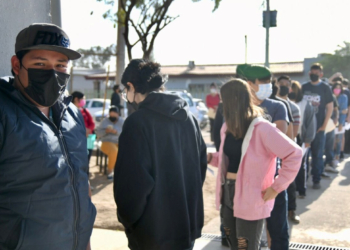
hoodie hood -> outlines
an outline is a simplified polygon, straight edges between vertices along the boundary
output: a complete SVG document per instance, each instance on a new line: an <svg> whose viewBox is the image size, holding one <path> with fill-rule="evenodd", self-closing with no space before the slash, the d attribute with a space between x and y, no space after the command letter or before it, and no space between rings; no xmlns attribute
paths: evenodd
<svg viewBox="0 0 350 250"><path fill-rule="evenodd" d="M154 92L150 92L144 101L139 104L139 109L145 108L151 110L160 114L176 120L180 120L184 121L188 119L189 113L189 108L187 102L177 95L162 93Z"/></svg>

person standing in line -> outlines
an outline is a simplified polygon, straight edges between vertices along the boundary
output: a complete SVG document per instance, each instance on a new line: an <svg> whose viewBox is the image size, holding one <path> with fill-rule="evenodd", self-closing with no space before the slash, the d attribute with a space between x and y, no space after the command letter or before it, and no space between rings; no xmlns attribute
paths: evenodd
<svg viewBox="0 0 350 250"><path fill-rule="evenodd" d="M277 128L283 133L287 135L290 119L289 121L286 105L280 101L269 99L272 93L271 75L271 71L266 67L255 65L245 65L239 73L240 76L246 78L254 97L254 104L264 109L265 114L270 122L275 123ZM275 200L274 207L269 218L266 219L266 223L268 232L268 244L272 250L287 250L289 247L289 236L288 227L289 229L287 214L287 194L285 190L278 194ZM276 164L275 176L277 177L280 164Z"/></svg>
<svg viewBox="0 0 350 250"><path fill-rule="evenodd" d="M291 90L291 80L289 76L284 75L279 77L276 83L277 91L277 96L287 101L291 109L293 120L292 127L293 125L293 136L292 140L296 141L296 139L300 125L300 110L298 105L288 99L288 95ZM297 204L296 203L296 185L295 180L289 185L287 190L288 200L288 216L291 221L297 224L300 223L300 217L296 213Z"/></svg>
<svg viewBox="0 0 350 250"><path fill-rule="evenodd" d="M142 59L135 59L130 61L122 76L122 83L125 87L123 97L137 109L125 121L119 140L119 150L117 162L115 167L114 188L114 196L117 207L117 213L118 219L124 226L130 249L135 250L189 250L193 248L195 240L200 237L204 221L204 213L202 187L205 179L207 168L206 145L202 137L200 128L197 121L190 112L187 102L176 95L163 93L159 91L165 83L165 79L160 70L160 64Z"/></svg>
<svg viewBox="0 0 350 250"><path fill-rule="evenodd" d="M120 134L121 134L124 122L124 119L120 116L118 107L114 106L110 106L109 112L109 116L103 120L100 124L96 129L96 133L98 138L102 141L101 147L101 151L108 156L108 166L107 179L112 180L114 176L114 169L117 158L119 145L118 143Z"/></svg>
<svg viewBox="0 0 350 250"><path fill-rule="evenodd" d="M212 142L214 142L214 123L215 117L220 101L220 97L218 92L218 88L216 84L215 83L211 83L210 88L210 95L209 93L206 97L206 104L208 108L208 114L210 122L210 137Z"/></svg>
<svg viewBox="0 0 350 250"><path fill-rule="evenodd" d="M86 135L88 138L88 135L93 134L93 132L95 128L95 124L93 119L89 111L85 108L84 107L86 103L85 97L83 93L78 91L74 91L71 95L72 95L72 103L79 109L83 116L86 130ZM92 149L88 149L88 162L90 162L90 160L92 153L93 150Z"/></svg>
<svg viewBox="0 0 350 250"><path fill-rule="evenodd" d="M300 110L300 124L299 129L297 133L297 144L300 146L304 145L305 151L303 153L303 157L300 169L297 176L295 180L296 185L296 189L299 194L299 198L303 199L306 195L307 179L307 166L306 161L310 145L314 138L316 133L316 118L312 107L309 102L303 99L302 89L300 83L297 81L292 81L291 89L292 89L288 96L290 100L295 102L299 106Z"/></svg>
<svg viewBox="0 0 350 250"><path fill-rule="evenodd" d="M345 125L345 122L348 111L348 101L347 97L343 92L342 83L338 81L333 84L333 85L332 89L334 94L337 99L339 107L339 115L338 126L337 130L338 132L335 137L334 154L334 158L335 162L334 162L333 166L327 166L326 165L325 170L333 173L339 173L338 169L334 169L339 165L339 160L341 147L344 133L342 130Z"/></svg>
<svg viewBox="0 0 350 250"><path fill-rule="evenodd" d="M66 33L56 25L44 23L35 23L21 30L16 37L15 54L11 59L12 73L14 77L0 78L0 171L1 175L0 186L0 249L34 249L57 250L65 249L82 250L90 249L90 239L96 214L96 210L89 197L87 140L84 121L81 113L71 102L71 98L64 95L70 75L67 74L69 61L80 58L81 54L69 48L70 41Z"/></svg>
<svg viewBox="0 0 350 250"><path fill-rule="evenodd" d="M317 63L311 66L309 74L310 76L310 81L302 85L302 89L305 99L311 103L314 109L316 114L317 126L317 132L315 138L311 144L312 165L312 169L311 173L313 177L313 189L320 189L321 187L320 182L322 174L324 170L323 159L323 155L325 147L325 130L328 122L331 117L334 107L333 103L333 99L331 91L328 85L320 80L323 75L323 68L321 64Z"/></svg>
<svg viewBox="0 0 350 250"><path fill-rule="evenodd" d="M298 171L302 156L301 148L297 145L283 133L268 121L263 118L264 111L253 104L253 97L249 85L244 81L237 78L224 84L221 89L221 95L223 103L225 122L221 130L221 143L219 152L214 154L208 153L208 163L218 167L216 190L216 203L217 209L221 208L220 212L223 218L223 225L232 250L238 249L259 250L263 226L263 219L269 217L273 208L274 200L279 193L284 191L294 179ZM276 165L276 155L283 159L283 165L279 173L279 177L274 180Z"/></svg>
<svg viewBox="0 0 350 250"><path fill-rule="evenodd" d="M338 101L335 95L333 94L332 93L333 101L333 110L332 115L327 124L325 132L326 136L324 155L326 156L324 163L324 170L322 174L320 175L324 178L328 178L328 180L331 176L325 171L330 172L338 171L335 168L337 167L338 163L336 163L334 156L334 149L335 135L336 125L338 124L339 116L339 108ZM333 86L333 82L332 84L329 86ZM327 171L326 169L327 166Z"/></svg>
<svg viewBox="0 0 350 250"><path fill-rule="evenodd" d="M349 80L345 78L344 78L342 82L343 88L343 92L348 98L348 112L346 118L346 123L350 123L350 95L349 84ZM344 160L344 154L345 142L348 140L346 139L349 132L349 130L345 130L345 132L343 138L341 149L340 153L339 160Z"/></svg>

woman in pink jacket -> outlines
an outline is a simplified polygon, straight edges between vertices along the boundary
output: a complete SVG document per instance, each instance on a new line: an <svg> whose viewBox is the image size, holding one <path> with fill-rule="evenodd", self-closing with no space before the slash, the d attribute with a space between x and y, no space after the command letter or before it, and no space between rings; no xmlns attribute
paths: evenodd
<svg viewBox="0 0 350 250"><path fill-rule="evenodd" d="M300 166L302 155L302 150L298 145L281 132L272 124L263 118L264 114L263 110L253 104L251 92L249 86L244 80L235 79L225 83L221 89L225 122L221 130L221 143L219 152L214 154L208 154L208 162L218 168L216 191L216 203L217 209L221 208L221 214L224 227L231 249L258 250L263 226L263 219L269 217L274 204L274 200L278 193L286 189L294 179ZM276 157L282 158L282 165L278 177L274 178L276 170Z"/></svg>

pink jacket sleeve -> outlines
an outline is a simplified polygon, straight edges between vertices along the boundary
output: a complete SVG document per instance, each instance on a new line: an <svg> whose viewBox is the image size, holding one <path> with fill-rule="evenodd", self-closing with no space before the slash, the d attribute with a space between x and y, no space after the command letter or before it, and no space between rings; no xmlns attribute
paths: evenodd
<svg viewBox="0 0 350 250"><path fill-rule="evenodd" d="M279 193L287 189L289 185L295 178L297 174L301 164L302 156L302 151L300 147L293 141L275 127L271 126L269 130L265 132L265 137L264 142L266 149L271 153L282 159L282 165L279 171L279 175L275 180L271 187L277 192Z"/></svg>
<svg viewBox="0 0 350 250"><path fill-rule="evenodd" d="M219 163L219 152L215 152L217 153L212 153L212 159L209 164L215 167L218 167Z"/></svg>

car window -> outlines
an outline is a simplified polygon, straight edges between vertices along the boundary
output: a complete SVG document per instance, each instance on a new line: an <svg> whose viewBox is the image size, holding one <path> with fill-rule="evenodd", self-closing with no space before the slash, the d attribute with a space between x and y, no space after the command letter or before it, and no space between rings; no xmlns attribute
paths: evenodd
<svg viewBox="0 0 350 250"><path fill-rule="evenodd" d="M84 108L90 107L89 106L90 100L87 100L85 105Z"/></svg>
<svg viewBox="0 0 350 250"><path fill-rule="evenodd" d="M103 103L98 101L93 101L91 107L94 108L100 108L101 107L102 108L103 107Z"/></svg>
<svg viewBox="0 0 350 250"><path fill-rule="evenodd" d="M190 107L194 106L193 105L192 99L186 94L181 94L181 97L187 102Z"/></svg>

